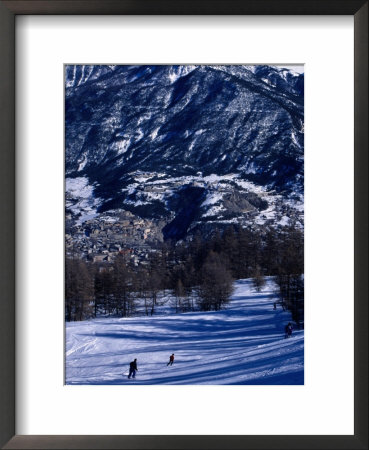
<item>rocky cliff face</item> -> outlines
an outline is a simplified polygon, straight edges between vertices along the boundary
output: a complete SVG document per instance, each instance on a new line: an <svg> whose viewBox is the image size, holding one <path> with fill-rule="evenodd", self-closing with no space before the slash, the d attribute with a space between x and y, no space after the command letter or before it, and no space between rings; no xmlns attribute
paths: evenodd
<svg viewBox="0 0 369 450"><path fill-rule="evenodd" d="M303 193L304 120L304 76L287 70L269 66L175 66L160 65L154 66L66 66L65 113L65 157L68 195L67 208L82 221L87 216L113 210L126 209L141 217L152 218L165 218L167 225L163 230L164 237L182 237L200 221L245 219L247 213L250 220L260 220L261 211L267 211L272 203L265 197L272 191L278 196L301 202ZM68 190L68 186L84 185L82 192Z"/></svg>

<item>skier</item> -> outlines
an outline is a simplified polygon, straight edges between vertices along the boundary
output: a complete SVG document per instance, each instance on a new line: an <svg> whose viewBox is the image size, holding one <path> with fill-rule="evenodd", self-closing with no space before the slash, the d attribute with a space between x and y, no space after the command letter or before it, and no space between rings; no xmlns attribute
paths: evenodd
<svg viewBox="0 0 369 450"><path fill-rule="evenodd" d="M135 360L130 363L130 365L128 379L130 379L132 374L132 378L135 378L136 371L138 371L137 366L137 359L133 359Z"/></svg>
<svg viewBox="0 0 369 450"><path fill-rule="evenodd" d="M169 365L173 365L174 359L174 353L170 356L168 364L167 363L167 367Z"/></svg>
<svg viewBox="0 0 369 450"><path fill-rule="evenodd" d="M292 334L293 328L291 323L289 321L288 326L288 336L290 337Z"/></svg>
<svg viewBox="0 0 369 450"><path fill-rule="evenodd" d="M288 325L285 325L285 338L289 338L288 337L289 328Z"/></svg>
<svg viewBox="0 0 369 450"><path fill-rule="evenodd" d="M276 310L276 306L277 306L275 301L273 305L273 310Z"/></svg>
<svg viewBox="0 0 369 450"><path fill-rule="evenodd" d="M289 322L285 327L285 338L287 338L291 336L292 334L293 328L291 322Z"/></svg>

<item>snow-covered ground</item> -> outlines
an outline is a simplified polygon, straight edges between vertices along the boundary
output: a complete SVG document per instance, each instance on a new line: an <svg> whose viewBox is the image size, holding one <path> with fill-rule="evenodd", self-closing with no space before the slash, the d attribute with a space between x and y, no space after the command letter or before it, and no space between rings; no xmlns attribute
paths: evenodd
<svg viewBox="0 0 369 450"><path fill-rule="evenodd" d="M273 304L277 299L273 282L269 281L260 293L256 292L250 280L237 280L230 305L226 309L218 312L201 312L169 315L158 312L154 317L114 318L104 318L66 324L66 384L174 384L178 385L197 384L222 384L290 385L304 383L304 331L294 330L292 337L284 339L284 327L291 319L291 314L278 306L274 311ZM136 357L139 369L135 380L127 379L129 363ZM173 366L166 366L172 352L176 355Z"/></svg>

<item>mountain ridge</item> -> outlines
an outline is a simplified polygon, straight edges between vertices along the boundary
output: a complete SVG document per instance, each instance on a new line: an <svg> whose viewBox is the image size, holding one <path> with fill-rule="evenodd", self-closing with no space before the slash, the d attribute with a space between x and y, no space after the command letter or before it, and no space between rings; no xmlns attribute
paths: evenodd
<svg viewBox="0 0 369 450"><path fill-rule="evenodd" d="M303 197L304 121L304 75L272 66L245 66L221 65L213 66L191 65L117 66L66 66L65 111L65 163L67 180L84 180L81 185L89 187L87 197L79 197L76 190L68 193L67 210L76 216L82 203L96 214L111 210L127 209L140 216L162 211L162 216L173 222L178 211L172 207L174 197L182 195L180 189L191 193L192 183L202 183L205 178L214 175L222 178L224 194L219 208L230 209L227 217L237 213L252 220L256 209L259 217L264 208L246 208L247 195L254 193L266 210L264 194L260 197L259 187L289 201L296 199L300 211ZM201 220L210 216L212 208L216 215L220 212L210 203L204 206L199 203L195 216ZM155 178L169 181L162 184L163 195L149 193ZM241 180L248 184L248 190L240 187ZM214 191L204 190L205 199ZM151 174L140 182L140 174ZM179 183L172 181L177 178L181 179ZM228 201L233 194L233 202Z"/></svg>

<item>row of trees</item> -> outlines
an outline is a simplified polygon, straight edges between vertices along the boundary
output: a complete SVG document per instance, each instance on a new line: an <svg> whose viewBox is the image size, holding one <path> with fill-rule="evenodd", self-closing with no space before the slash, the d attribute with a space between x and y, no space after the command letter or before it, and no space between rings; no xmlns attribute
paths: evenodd
<svg viewBox="0 0 369 450"><path fill-rule="evenodd" d="M154 314L158 301L159 292L169 290L172 294L173 302L176 312L183 312L197 309L205 311L222 309L229 300L232 290L232 279L248 278L253 277L256 289L261 289L266 275L274 276L280 290L280 296L284 306L292 311L294 320L303 321L303 234L299 229L287 228L278 232L274 229L258 230L230 227L222 233L216 230L210 238L205 239L199 234L195 235L191 242L176 243L166 242L149 253L148 261L135 267L120 254L112 264L92 264L76 259L66 259L66 320L80 320L103 313L126 317L136 313L137 298L142 299L145 314L150 315Z"/></svg>

